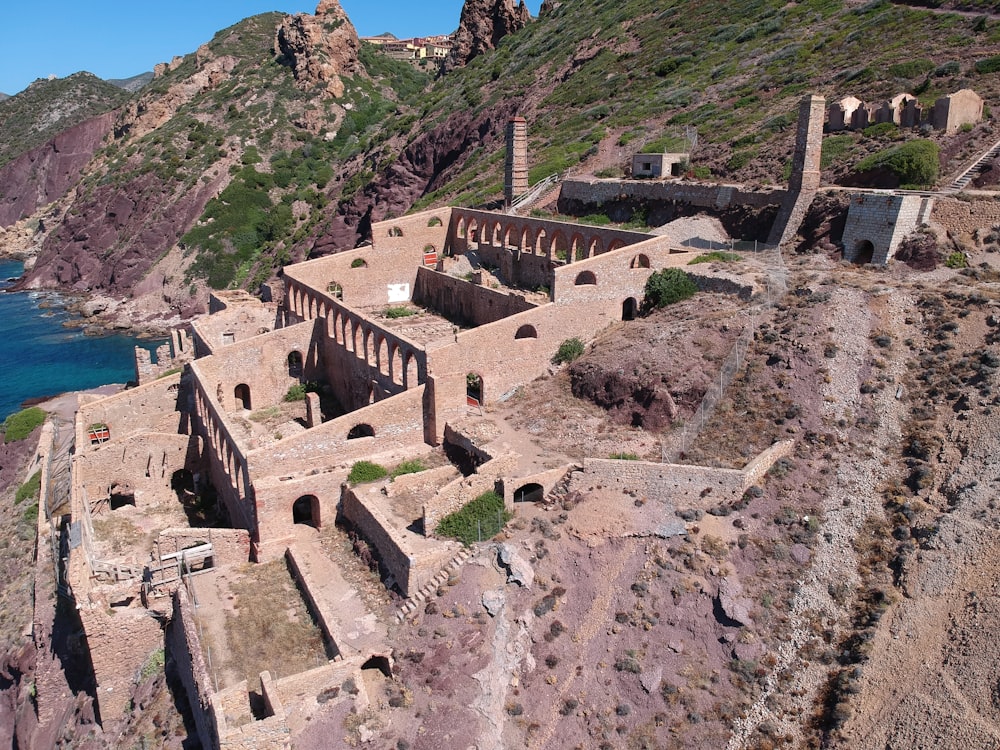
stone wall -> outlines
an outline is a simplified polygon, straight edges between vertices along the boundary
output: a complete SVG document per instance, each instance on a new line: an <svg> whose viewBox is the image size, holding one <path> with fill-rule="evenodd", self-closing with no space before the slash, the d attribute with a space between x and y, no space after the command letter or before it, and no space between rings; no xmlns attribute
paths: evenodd
<svg viewBox="0 0 1000 750"><path fill-rule="evenodd" d="M978 229L988 229L1000 224L1000 200L986 198L967 201L950 198L939 197L935 199L931 217L932 221L954 235L971 235Z"/></svg>
<svg viewBox="0 0 1000 750"><path fill-rule="evenodd" d="M845 259L854 262L869 262L875 265L885 265L893 256L903 238L917 227L922 217L927 214L928 198L914 195L863 194L852 196L842 240Z"/></svg>
<svg viewBox="0 0 1000 750"><path fill-rule="evenodd" d="M81 402L76 423L76 450L77 454L99 449L100 445L92 445L87 433L89 426L93 424L105 424L109 427L111 439L116 440L144 431L151 431L163 433L177 433L186 421L179 412L180 386L181 374L175 374L136 388L123 391L117 394L86 403Z"/></svg>
<svg viewBox="0 0 1000 750"><path fill-rule="evenodd" d="M668 500L677 507L707 509L726 501L738 499L752 485L758 483L778 458L791 454L794 447L793 441L784 441L771 446L741 469L731 469L689 465L592 458L585 459L583 471L574 473L571 478L570 491L588 492L600 484L603 488Z"/></svg>
<svg viewBox="0 0 1000 750"><path fill-rule="evenodd" d="M376 549L381 563L387 572L393 576L403 596L408 597L426 585L455 555L460 547L457 543L432 542L413 532L397 528L369 497L361 499L353 488L345 488L342 497L342 510L344 517L354 525L362 537Z"/></svg>
<svg viewBox="0 0 1000 750"><path fill-rule="evenodd" d="M439 254L444 253L452 212L450 207L441 207L372 224L372 240L375 251L401 251L406 253L411 267L419 263L422 255L429 244Z"/></svg>
<svg viewBox="0 0 1000 750"><path fill-rule="evenodd" d="M243 529L211 528L169 528L160 532L156 541L156 548L160 556L178 552L197 543L211 543L213 548L213 567L241 564L250 561L250 542L249 533Z"/></svg>
<svg viewBox="0 0 1000 750"><path fill-rule="evenodd" d="M180 587L173 596L173 618L168 628L167 650L186 693L199 740L205 750L213 750L221 745L212 697L214 692L211 679L204 659L193 611L185 587Z"/></svg>
<svg viewBox="0 0 1000 750"><path fill-rule="evenodd" d="M937 99L935 103L932 115L932 123L934 128L944 130L948 134L954 134L964 125L971 125L979 122L983 119L984 105L983 99L970 89L963 89L948 96Z"/></svg>
<svg viewBox="0 0 1000 750"><path fill-rule="evenodd" d="M476 253L482 263L499 269L499 273L510 285L529 289L552 288L552 271L555 265L549 257L529 252L522 252L520 247L495 246L481 242L476 249Z"/></svg>
<svg viewBox="0 0 1000 750"><path fill-rule="evenodd" d="M442 518L460 509L481 494L495 490L498 484L504 482L514 471L518 463L519 455L511 452L496 457L478 467L476 473L469 476L457 479L441 488L423 507L423 520L425 533L430 537ZM511 505L510 492L504 492L505 505Z"/></svg>
<svg viewBox="0 0 1000 750"><path fill-rule="evenodd" d="M242 342L271 331L280 326L277 308L274 304L265 304L248 295L248 299L239 305L221 306L219 311L207 316L200 317L192 321L192 335L195 351L198 357L208 356L231 344Z"/></svg>
<svg viewBox="0 0 1000 750"><path fill-rule="evenodd" d="M780 204L786 195L786 190L749 191L735 185L710 185L629 180L569 179L562 182L560 201L576 201L583 205L599 205L621 200L656 201L675 201L715 210L723 210L730 207L747 206L758 208Z"/></svg>
<svg viewBox="0 0 1000 750"><path fill-rule="evenodd" d="M429 308L457 325L472 327L487 324L536 307L522 296L515 293L495 290L427 268L422 267L418 269L413 297L414 304Z"/></svg>
<svg viewBox="0 0 1000 750"><path fill-rule="evenodd" d="M99 449L82 454L77 458L78 476L91 501L108 498L112 487L117 485L120 491L134 493L136 509L143 511L158 503L175 497L172 488L173 473L184 468L196 473L200 457L200 441L197 436L142 433L103 444Z"/></svg>

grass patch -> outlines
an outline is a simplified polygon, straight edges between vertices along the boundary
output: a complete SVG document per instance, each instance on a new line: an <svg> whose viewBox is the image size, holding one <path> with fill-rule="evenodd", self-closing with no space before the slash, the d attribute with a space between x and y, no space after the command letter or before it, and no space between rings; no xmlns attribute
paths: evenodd
<svg viewBox="0 0 1000 750"><path fill-rule="evenodd" d="M20 486L15 493L15 504L19 504L27 500L32 499L37 500L40 492L40 487L41 471L39 470L29 478L29 480Z"/></svg>
<svg viewBox="0 0 1000 750"><path fill-rule="evenodd" d="M385 478L388 474L386 468L378 464L364 460L354 463L348 476L348 482L355 484L370 483Z"/></svg>
<svg viewBox="0 0 1000 750"><path fill-rule="evenodd" d="M163 672L165 663L165 652L162 647L153 652L147 659L140 670L139 681L143 681L157 674Z"/></svg>
<svg viewBox="0 0 1000 750"><path fill-rule="evenodd" d="M394 478L407 474L419 473L425 471L427 468L421 460L416 459L414 460L404 461L395 467L390 474L390 478Z"/></svg>
<svg viewBox="0 0 1000 750"><path fill-rule="evenodd" d="M435 529L435 533L440 536L455 538L468 546L475 542L495 536L512 516L504 507L504 499L492 490L478 496L460 510L444 517Z"/></svg>
<svg viewBox="0 0 1000 750"><path fill-rule="evenodd" d="M700 255L689 262L688 265L692 265L713 262L732 262L741 260L741 255L726 251L711 251L711 252Z"/></svg>
<svg viewBox="0 0 1000 750"><path fill-rule="evenodd" d="M45 422L47 416L45 411L37 407L30 407L7 417L3 423L4 443L16 442L27 438L34 430Z"/></svg>
<svg viewBox="0 0 1000 750"><path fill-rule="evenodd" d="M411 308L404 306L395 306L386 308L383 313L384 317L391 319L396 319L408 317L416 314L416 311Z"/></svg>
<svg viewBox="0 0 1000 750"><path fill-rule="evenodd" d="M251 690L260 689L259 674L267 670L278 679L326 663L326 653L321 632L313 620L283 560L279 559L265 564L249 564L243 568L243 576L231 586L235 598L236 615L227 614L225 626L230 653L230 665L247 679Z"/></svg>
<svg viewBox="0 0 1000 750"><path fill-rule="evenodd" d="M291 385L283 398L284 402L296 402L305 400L307 389L305 384L299 383Z"/></svg>
<svg viewBox="0 0 1000 750"><path fill-rule="evenodd" d="M609 455L609 459L615 460L619 460L636 461L640 460L638 455L634 453L630 452L614 452Z"/></svg>

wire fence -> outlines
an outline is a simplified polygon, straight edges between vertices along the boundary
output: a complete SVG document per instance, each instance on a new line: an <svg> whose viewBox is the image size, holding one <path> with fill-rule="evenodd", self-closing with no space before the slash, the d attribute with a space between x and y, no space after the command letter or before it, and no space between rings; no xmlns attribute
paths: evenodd
<svg viewBox="0 0 1000 750"><path fill-rule="evenodd" d="M661 447L661 460L665 463L675 462L687 451L711 417L729 385L743 369L753 343L760 317L772 307L785 292L787 271L778 246L769 246L774 256L768 260L768 274L763 291L756 304L747 313L748 319L743 331L737 339L722 365L718 374L707 390L694 414L674 435L673 445Z"/></svg>
<svg viewBox="0 0 1000 750"><path fill-rule="evenodd" d="M692 237L680 243L682 247L700 250L715 251L747 252L760 253L772 251L779 251L779 246L753 240L738 240L732 239L722 242L696 237Z"/></svg>

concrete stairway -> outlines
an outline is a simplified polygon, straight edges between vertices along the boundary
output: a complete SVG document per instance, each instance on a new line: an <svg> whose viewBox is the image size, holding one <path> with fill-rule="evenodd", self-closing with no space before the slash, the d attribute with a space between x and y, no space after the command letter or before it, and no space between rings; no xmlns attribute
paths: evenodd
<svg viewBox="0 0 1000 750"><path fill-rule="evenodd" d="M945 188L943 192L950 193L961 191L984 170L985 166L992 160L1000 157L1000 140L985 152L958 176L950 185Z"/></svg>

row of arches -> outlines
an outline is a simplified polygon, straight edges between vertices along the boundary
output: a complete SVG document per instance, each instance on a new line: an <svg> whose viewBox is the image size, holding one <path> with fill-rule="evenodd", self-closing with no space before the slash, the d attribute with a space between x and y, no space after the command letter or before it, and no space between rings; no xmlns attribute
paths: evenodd
<svg viewBox="0 0 1000 750"><path fill-rule="evenodd" d="M455 224L456 237L464 239L469 243L481 243L493 246L517 248L522 253L546 256L551 259L571 263L613 251L630 244L629 238L614 236L615 231L574 225L562 225L555 223L510 216L477 216L459 212Z"/></svg>
<svg viewBox="0 0 1000 750"><path fill-rule="evenodd" d="M237 504L244 517L245 528L252 530L253 526L244 506L238 502L247 496L248 486L248 478L246 462L230 436L220 423L211 407L207 396L199 383L195 393L195 411L215 458L226 474L230 491L235 493ZM245 409L250 407L250 387L246 384L239 384L233 391L238 400L244 398Z"/></svg>

